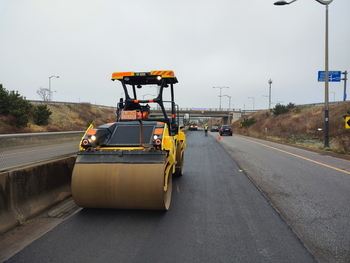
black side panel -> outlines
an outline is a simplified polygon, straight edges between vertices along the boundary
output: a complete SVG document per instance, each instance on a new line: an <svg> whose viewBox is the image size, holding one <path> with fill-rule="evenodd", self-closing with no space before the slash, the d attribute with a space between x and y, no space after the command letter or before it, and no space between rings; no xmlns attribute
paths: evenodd
<svg viewBox="0 0 350 263"><path fill-rule="evenodd" d="M117 125L112 135L106 144L106 146L141 146L140 138L141 128L139 122L121 122L116 124ZM153 141L152 137L156 122L142 122L142 144L148 145L152 145Z"/></svg>

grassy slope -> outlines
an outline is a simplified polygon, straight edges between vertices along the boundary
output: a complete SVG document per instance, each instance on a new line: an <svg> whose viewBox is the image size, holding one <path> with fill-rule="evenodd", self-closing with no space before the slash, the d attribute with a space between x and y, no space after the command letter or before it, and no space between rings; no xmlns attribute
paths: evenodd
<svg viewBox="0 0 350 263"><path fill-rule="evenodd" d="M112 122L116 121L115 109L103 107L93 106L90 104L86 104L81 104L53 105L48 105L48 107L52 113L49 119L49 125L45 126L39 126L30 121L29 126L23 129L18 129L7 124L10 117L0 116L0 133L4 134L7 133L45 132L60 131L67 131L86 130L86 129L91 120L95 125L101 125L105 123Z"/></svg>
<svg viewBox="0 0 350 263"><path fill-rule="evenodd" d="M243 120L243 118L235 122L232 126L235 133L247 135L265 139L271 139L276 140L319 148L323 148L324 133L323 135L324 119L324 106L314 106L310 107L302 106L298 106L284 114L276 115L269 111L260 111L245 117L246 118L254 118L258 121L249 127L238 128L238 124ZM350 149L350 129L345 129L345 121L344 116L350 116L348 112L350 109L350 102L347 102L333 105L330 105L329 112L329 135L330 147L335 151L342 153L349 153ZM322 130L318 130L320 127Z"/></svg>

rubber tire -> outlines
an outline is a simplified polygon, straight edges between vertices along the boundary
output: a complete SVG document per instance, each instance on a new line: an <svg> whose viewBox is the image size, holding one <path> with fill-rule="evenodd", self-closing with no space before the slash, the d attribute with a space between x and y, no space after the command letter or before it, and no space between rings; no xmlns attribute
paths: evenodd
<svg viewBox="0 0 350 263"><path fill-rule="evenodd" d="M172 194L172 173L169 173L168 183L167 190L168 191L164 191L164 210L168 210L170 206Z"/></svg>
<svg viewBox="0 0 350 263"><path fill-rule="evenodd" d="M183 175L184 165L184 152L180 151L182 150L182 142L179 142L176 151L176 156L177 166L180 162L180 168L177 167L176 166L174 175L178 176L182 176Z"/></svg>

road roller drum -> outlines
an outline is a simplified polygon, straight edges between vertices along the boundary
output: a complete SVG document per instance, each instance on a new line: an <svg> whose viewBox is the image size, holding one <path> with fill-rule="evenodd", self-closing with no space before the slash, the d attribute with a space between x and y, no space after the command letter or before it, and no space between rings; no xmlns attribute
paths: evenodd
<svg viewBox="0 0 350 263"><path fill-rule="evenodd" d="M75 164L72 180L72 192L76 204L82 207L99 208L145 209L166 210L169 208L172 188L171 185L171 178L167 178L165 173L166 169L165 164L112 164L109 163L105 164Z"/></svg>
<svg viewBox="0 0 350 263"><path fill-rule="evenodd" d="M168 210L170 206L172 190L172 174L183 175L184 151L186 147L186 136L179 126L179 118L176 114L173 85L178 82L173 71L152 71L139 73L133 72L121 72L112 74L112 80L119 80L123 85L125 100L120 99L117 109L117 121L102 125L96 128L91 124L81 140L72 176L72 196L78 206L89 208L144 209L161 210ZM138 100L137 91L148 85L159 85L159 95L151 100ZM165 87L170 93L170 112L166 110L162 99ZM151 118L151 106L153 102L161 109L163 116Z"/></svg>

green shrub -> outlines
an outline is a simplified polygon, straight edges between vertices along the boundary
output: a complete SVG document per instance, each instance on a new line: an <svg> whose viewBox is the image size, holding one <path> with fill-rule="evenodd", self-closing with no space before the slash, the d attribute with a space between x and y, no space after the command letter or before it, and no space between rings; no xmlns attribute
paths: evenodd
<svg viewBox="0 0 350 263"><path fill-rule="evenodd" d="M291 109L295 108L295 104L294 104L290 102L286 107L289 109Z"/></svg>
<svg viewBox="0 0 350 263"><path fill-rule="evenodd" d="M239 126L242 127L248 127L254 124L255 122L256 124L256 120L253 116L252 118L244 118L243 121L240 122Z"/></svg>
<svg viewBox="0 0 350 263"><path fill-rule="evenodd" d="M10 92L3 88L2 84L0 84L0 114L9 115L13 116L12 120L9 124L18 128L22 128L26 127L29 121L28 113L30 115L32 109L32 105L28 101L24 100L20 94L16 91L10 91Z"/></svg>
<svg viewBox="0 0 350 263"><path fill-rule="evenodd" d="M288 112L289 110L287 106L279 104L277 104L273 109L273 111L272 111L274 115L278 115Z"/></svg>
<svg viewBox="0 0 350 263"><path fill-rule="evenodd" d="M34 108L33 113L33 120L36 125L48 125L48 121L50 116L52 113L47 107L47 105L38 105L38 106Z"/></svg>

